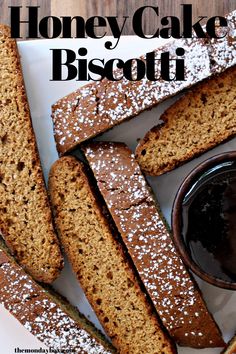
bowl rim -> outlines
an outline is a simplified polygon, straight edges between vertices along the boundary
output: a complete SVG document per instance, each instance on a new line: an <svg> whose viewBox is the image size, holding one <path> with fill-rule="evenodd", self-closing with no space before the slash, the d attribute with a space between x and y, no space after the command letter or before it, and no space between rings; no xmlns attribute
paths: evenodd
<svg viewBox="0 0 236 354"><path fill-rule="evenodd" d="M181 232L182 226L182 206L183 200L191 185L193 185L193 181L199 177L207 170L214 166L224 162L231 161L236 161L236 151L229 151L227 152L221 153L213 156L205 160L192 169L184 179L181 184L175 196L174 202L172 208L171 217L171 221L173 240L178 251L182 259L186 266L202 279L211 284L224 289L236 290L236 282L232 282L226 281L214 276L207 273L192 259L183 240Z"/></svg>

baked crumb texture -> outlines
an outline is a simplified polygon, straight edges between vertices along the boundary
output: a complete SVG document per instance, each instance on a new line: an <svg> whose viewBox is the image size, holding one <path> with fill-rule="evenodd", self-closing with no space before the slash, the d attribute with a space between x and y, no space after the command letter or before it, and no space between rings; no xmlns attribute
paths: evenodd
<svg viewBox="0 0 236 354"><path fill-rule="evenodd" d="M6 26L0 24L0 75L1 79L0 92L0 204L0 231L8 246L19 262L36 280L43 282L50 283L58 276L63 264L62 258L56 235L53 228L50 208L45 187L38 153L23 81L18 53L15 40L9 38L11 30Z"/></svg>
<svg viewBox="0 0 236 354"><path fill-rule="evenodd" d="M145 78L139 81L131 82L125 79L120 80L115 82L104 79L98 82L88 84L56 102L52 107L52 116L54 127L54 133L58 151L61 155L73 149L79 144L121 123L125 120L136 116L143 111L151 108L165 99L170 97L200 81L214 74L219 73L236 64L236 44L235 40L236 28L236 10L227 16L228 22L228 33L226 37L218 40L208 39L177 39L170 43L154 51L157 59L159 59L162 52L169 51L171 59L176 59L176 48L181 47L186 51L183 57L185 61L185 81L174 81L168 82L163 80L159 80L155 82L149 81ZM156 71L158 77L160 73L160 62L156 61ZM172 62L171 70L171 77L175 76L175 68ZM121 76L118 69L115 75ZM135 62L133 68L133 72L136 72ZM145 61L145 56L140 58Z"/></svg>
<svg viewBox="0 0 236 354"><path fill-rule="evenodd" d="M30 332L48 347L58 351L63 350L75 354L79 353L98 354L104 354L116 352L100 333L74 308L63 300L63 301L49 293L38 284L19 266L11 259L4 250L0 248L0 303Z"/></svg>
<svg viewBox="0 0 236 354"><path fill-rule="evenodd" d="M55 219L61 241L75 273L88 299L96 313L100 321L119 353L140 354L140 353L153 354L175 353L175 347L165 331L156 314L154 308L150 305L140 287L137 279L118 240L103 213L102 206L95 195L82 163L73 158L68 156L60 159L52 167L49 179L49 188L52 202L55 212Z"/></svg>
<svg viewBox="0 0 236 354"><path fill-rule="evenodd" d="M203 300L197 285L185 267L176 251L165 222L159 211L150 188L142 174L139 166L130 150L122 143L94 142L84 146L83 150L96 179L98 187L102 195L132 259L164 325L175 340L179 345L198 348L224 346L220 331L213 318L209 313Z"/></svg>
<svg viewBox="0 0 236 354"><path fill-rule="evenodd" d="M171 170L203 153L221 143L235 136L236 132L236 67L233 67L221 74L196 85L191 91L189 91L169 108L164 113L160 118L163 123L152 128L140 142L136 149L136 157L143 171L150 175L160 175Z"/></svg>

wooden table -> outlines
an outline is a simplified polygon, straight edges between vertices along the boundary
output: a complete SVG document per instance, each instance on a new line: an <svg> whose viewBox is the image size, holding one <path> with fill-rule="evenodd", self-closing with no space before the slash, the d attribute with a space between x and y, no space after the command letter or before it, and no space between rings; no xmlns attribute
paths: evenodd
<svg viewBox="0 0 236 354"><path fill-rule="evenodd" d="M86 19L89 17L97 15L106 16L118 16L122 19L123 16L132 16L136 9L142 6L147 5L158 6L160 17L171 15L181 17L181 4L192 4L193 8L193 16L195 20L199 16L210 16L223 15L235 9L236 9L236 0L151 0L144 1L140 0L59 0L0 0L0 23L10 24L10 11L8 6L22 6L22 17L27 18L27 10L26 6L40 6L39 13L39 18L52 15L55 16L81 16ZM152 11L148 10L145 17L145 23L144 25L145 33L150 34L154 33L158 22ZM127 21L123 34L133 34L132 29L132 21ZM26 26L22 33L25 37Z"/></svg>

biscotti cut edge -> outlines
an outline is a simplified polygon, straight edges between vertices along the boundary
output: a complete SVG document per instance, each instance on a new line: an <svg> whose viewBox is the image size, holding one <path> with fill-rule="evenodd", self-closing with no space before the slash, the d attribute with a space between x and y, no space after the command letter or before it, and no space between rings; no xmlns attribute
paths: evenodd
<svg viewBox="0 0 236 354"><path fill-rule="evenodd" d="M234 116L234 112L236 108L235 102L236 78L236 65L222 73L199 83L166 110L160 118L161 124L152 128L139 143L135 153L142 170L149 175L160 175L169 171L200 155L205 152L226 141L233 138L236 134L236 121Z"/></svg>
<svg viewBox="0 0 236 354"><path fill-rule="evenodd" d="M104 354L115 353L115 350L104 337L78 310L68 303L66 299L62 297L49 288L45 289L34 281L15 261L9 254L0 240L0 303L7 310L28 330L38 339L47 346L57 350L70 350L71 353L80 353L83 349L83 353L93 354Z"/></svg>
<svg viewBox="0 0 236 354"><path fill-rule="evenodd" d="M55 220L60 238L73 269L85 293L97 316L113 343L121 353L138 354L142 352L149 354L156 352L175 353L175 347L158 319L154 309L149 303L141 290L137 279L133 272L120 244L104 215L102 207L102 202L98 200L93 187L88 179L86 170L82 162L77 161L74 157L65 156L53 164L49 177L49 189L53 205L55 209Z"/></svg>
<svg viewBox="0 0 236 354"><path fill-rule="evenodd" d="M9 248L23 267L38 281L50 283L58 277L63 265L63 261L56 235L53 228L52 217L44 181L35 138L25 91L19 56L15 40L10 37L10 27L0 24L0 58L1 62L0 73L1 78L0 95L0 190L1 197L0 204L0 232Z"/></svg>
<svg viewBox="0 0 236 354"><path fill-rule="evenodd" d="M220 331L212 316L208 311L197 284L185 267L177 252L162 216L159 212L153 195L143 176L134 156L125 144L110 142L92 142L82 146L84 153L97 181L97 184L132 259L163 323L177 343L183 346L194 347L198 348L224 346Z"/></svg>

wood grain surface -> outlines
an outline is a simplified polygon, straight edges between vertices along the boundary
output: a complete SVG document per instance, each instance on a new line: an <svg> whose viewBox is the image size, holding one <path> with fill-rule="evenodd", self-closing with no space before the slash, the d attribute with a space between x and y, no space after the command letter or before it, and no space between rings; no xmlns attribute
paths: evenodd
<svg viewBox="0 0 236 354"><path fill-rule="evenodd" d="M198 16L210 16L223 15L235 9L236 9L236 0L196 0L192 1L188 0L150 0L146 1L138 0L56 0L48 1L50 0L0 0L0 22L6 24L10 24L10 11L9 6L22 6L22 20L27 20L28 16L28 10L25 6L40 6L39 11L39 19L46 16L82 16L86 19L92 16L100 15L101 16L119 16L121 22L122 24L122 17L127 16L131 17L126 23L123 34L133 34L132 29L132 23L131 18L136 9L144 5L159 6L159 17L170 15L174 15L181 18L181 4L192 4L193 8L193 18L196 20ZM150 34L154 34L158 24L158 20L152 10L147 10L144 19L144 25L145 33ZM22 36L26 37L27 26L22 27ZM109 30L106 34L110 34Z"/></svg>

